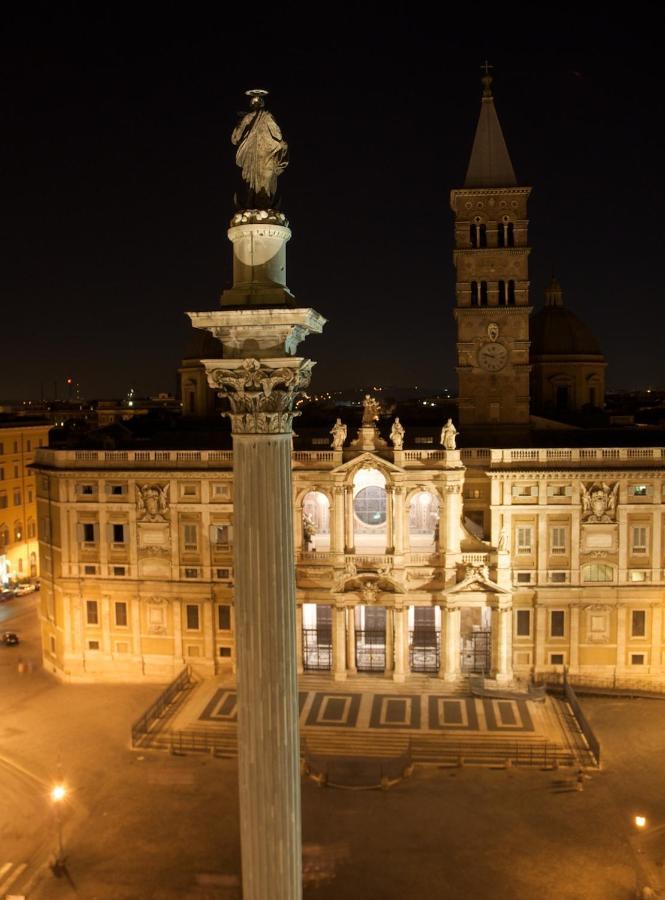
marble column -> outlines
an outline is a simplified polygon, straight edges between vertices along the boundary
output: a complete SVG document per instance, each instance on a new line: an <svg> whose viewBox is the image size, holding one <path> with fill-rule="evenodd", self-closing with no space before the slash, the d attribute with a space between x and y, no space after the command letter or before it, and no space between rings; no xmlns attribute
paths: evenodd
<svg viewBox="0 0 665 900"><path fill-rule="evenodd" d="M512 657L512 607L501 607L496 610L498 633L496 671L496 680L499 682L507 682L512 681L513 676Z"/></svg>
<svg viewBox="0 0 665 900"><path fill-rule="evenodd" d="M353 490L352 486L345 486L345 491L344 495L345 503L345 553L350 554L355 554L354 539L354 523L353 500Z"/></svg>
<svg viewBox="0 0 665 900"><path fill-rule="evenodd" d="M394 527L394 488L391 486L386 486L386 547L385 551L386 555L393 555L395 552Z"/></svg>
<svg viewBox="0 0 665 900"><path fill-rule="evenodd" d="M393 616L393 610L390 608L386 608L385 631L385 672L390 674L393 670L394 664L394 639Z"/></svg>
<svg viewBox="0 0 665 900"><path fill-rule="evenodd" d="M408 656L408 630L406 626L407 610L402 606L395 606L393 611L394 631L394 656L393 679L396 682L404 682L406 677Z"/></svg>
<svg viewBox="0 0 665 900"><path fill-rule="evenodd" d="M346 679L346 637L345 610L343 606L334 604L332 612L333 620L333 678L340 681Z"/></svg>
<svg viewBox="0 0 665 900"><path fill-rule="evenodd" d="M461 663L460 656L461 650L460 627L461 612L459 608L449 608L441 610L445 615L446 624L445 627L445 652L444 679L450 681L454 681L459 678L461 670Z"/></svg>
<svg viewBox="0 0 665 900"><path fill-rule="evenodd" d="M296 671L295 581L292 496L292 421L294 400L309 383L313 362L289 355L309 331L321 330L323 320L312 310L288 309L223 309L219 312L190 314L195 326L208 328L225 346L225 359L203 360L210 385L229 401L233 440L234 486L234 553L237 659L239 799L243 897L247 900L301 900L302 890L299 718Z"/></svg>
<svg viewBox="0 0 665 900"><path fill-rule="evenodd" d="M353 673L357 672L356 661L355 618L355 607L347 607L346 611L346 662L347 672Z"/></svg>
<svg viewBox="0 0 665 900"><path fill-rule="evenodd" d="M394 553L399 556L405 552L404 541L405 510L404 507L404 490L402 486L398 485L394 487L394 492L393 496L394 500L393 514L394 530Z"/></svg>
<svg viewBox="0 0 665 900"><path fill-rule="evenodd" d="M344 497L344 488L341 486L335 486L334 491L334 505L331 511L331 551L335 553L344 553L345 547L345 520Z"/></svg>
<svg viewBox="0 0 665 900"><path fill-rule="evenodd" d="M304 669L303 660L303 609L302 604L296 604L296 671L298 675L303 673Z"/></svg>

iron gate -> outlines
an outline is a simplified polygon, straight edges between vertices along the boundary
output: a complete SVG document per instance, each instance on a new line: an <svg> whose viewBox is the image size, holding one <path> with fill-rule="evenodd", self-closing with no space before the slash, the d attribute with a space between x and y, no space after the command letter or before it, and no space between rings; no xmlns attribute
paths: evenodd
<svg viewBox="0 0 665 900"><path fill-rule="evenodd" d="M422 673L438 674L440 663L440 631L433 628L419 628L409 631L409 655L410 671Z"/></svg>
<svg viewBox="0 0 665 900"><path fill-rule="evenodd" d="M379 629L355 629L356 655L356 667L358 672L384 672L386 663L386 633L385 628Z"/></svg>
<svg viewBox="0 0 665 900"><path fill-rule="evenodd" d="M462 637L461 660L461 669L463 673L489 675L491 670L491 629L475 630L470 635Z"/></svg>
<svg viewBox="0 0 665 900"><path fill-rule="evenodd" d="M328 627L321 627L317 628L303 628L303 671L330 671L332 667L332 629Z"/></svg>

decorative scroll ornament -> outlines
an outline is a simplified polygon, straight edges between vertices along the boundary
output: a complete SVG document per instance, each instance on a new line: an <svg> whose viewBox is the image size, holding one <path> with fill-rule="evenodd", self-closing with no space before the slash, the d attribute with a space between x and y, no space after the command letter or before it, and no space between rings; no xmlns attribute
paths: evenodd
<svg viewBox="0 0 665 900"><path fill-rule="evenodd" d="M594 483L587 489L585 485L581 483L582 521L586 523L606 523L616 521L616 510L619 485L617 481L613 487L605 483Z"/></svg>
<svg viewBox="0 0 665 900"><path fill-rule="evenodd" d="M298 360L296 366L272 367L267 360L260 361L254 358L241 360L240 366L210 368L207 373L210 386L217 389L220 397L228 398L232 412L226 413L231 419L233 433L287 433L291 431L293 417L301 413L292 410L298 396L309 384L314 363L310 360Z"/></svg>
<svg viewBox="0 0 665 900"><path fill-rule="evenodd" d="M499 327L497 323L492 322L488 324L487 329L488 338L493 342L496 341L499 335Z"/></svg>
<svg viewBox="0 0 665 900"><path fill-rule="evenodd" d="M163 522L167 520L169 515L169 502L168 495L169 485L152 484L136 485L137 497L137 520L147 522Z"/></svg>

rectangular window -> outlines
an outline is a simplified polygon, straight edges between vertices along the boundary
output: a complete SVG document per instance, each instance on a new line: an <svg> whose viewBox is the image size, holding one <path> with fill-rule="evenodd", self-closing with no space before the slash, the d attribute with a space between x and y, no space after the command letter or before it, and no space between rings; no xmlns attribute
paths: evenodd
<svg viewBox="0 0 665 900"><path fill-rule="evenodd" d="M0 509L7 508L8 504L7 494L0 494Z"/></svg>
<svg viewBox="0 0 665 900"><path fill-rule="evenodd" d="M196 551L198 547L198 529L196 524L185 524L183 527L183 545L185 550Z"/></svg>
<svg viewBox="0 0 665 900"><path fill-rule="evenodd" d="M550 583L566 583L567 579L567 572L550 572Z"/></svg>
<svg viewBox="0 0 665 900"><path fill-rule="evenodd" d="M18 465L14 465L13 468L13 478L15 479L19 477L19 470Z"/></svg>
<svg viewBox="0 0 665 900"><path fill-rule="evenodd" d="M99 625L98 614L98 605L97 601L92 600L88 600L86 603L86 618L87 624L92 625Z"/></svg>
<svg viewBox="0 0 665 900"><path fill-rule="evenodd" d="M231 569L227 568L216 568L216 575L217 579L224 580L231 580Z"/></svg>
<svg viewBox="0 0 665 900"><path fill-rule="evenodd" d="M188 579L195 579L199 577L199 572L198 568L189 567L184 569L184 577Z"/></svg>
<svg viewBox="0 0 665 900"><path fill-rule="evenodd" d="M530 636L531 610L517 610L516 617L516 632L517 636L526 637Z"/></svg>
<svg viewBox="0 0 665 900"><path fill-rule="evenodd" d="M121 627L127 627L128 622L127 619L127 602L115 602L115 622L116 626Z"/></svg>
<svg viewBox="0 0 665 900"><path fill-rule="evenodd" d="M1 441L0 444L0 455L4 454L4 445Z"/></svg>
<svg viewBox="0 0 665 900"><path fill-rule="evenodd" d="M231 623L230 606L226 605L220 605L218 608L218 629L221 631L229 631L231 628Z"/></svg>
<svg viewBox="0 0 665 900"><path fill-rule="evenodd" d="M19 442L15 441L13 443L13 451L14 453L18 453L19 452L18 443Z"/></svg>
<svg viewBox="0 0 665 900"><path fill-rule="evenodd" d="M5 475L4 474L4 468L0 467L0 481L4 480Z"/></svg>
<svg viewBox="0 0 665 900"><path fill-rule="evenodd" d="M551 528L551 554L565 554L566 550L566 528L563 526L556 526Z"/></svg>
<svg viewBox="0 0 665 900"><path fill-rule="evenodd" d="M188 497L195 497L197 494L197 484L185 484L182 488L182 495Z"/></svg>
<svg viewBox="0 0 665 900"><path fill-rule="evenodd" d="M187 630L199 630L199 606L192 604L186 604L186 626Z"/></svg>
<svg viewBox="0 0 665 900"><path fill-rule="evenodd" d="M89 640L88 643L88 649L94 651L96 651L100 649L100 645L98 640Z"/></svg>
<svg viewBox="0 0 665 900"><path fill-rule="evenodd" d="M571 492L571 488L568 486L560 484L550 484L548 488L548 492L549 496L556 497L563 497L568 496Z"/></svg>
<svg viewBox="0 0 665 900"><path fill-rule="evenodd" d="M33 501L33 493L32 489L29 489L28 492L28 501L27 499L28 504L31 504Z"/></svg>
<svg viewBox="0 0 665 900"><path fill-rule="evenodd" d="M213 525L211 528L211 538L216 549L217 548L229 547L229 525Z"/></svg>
<svg viewBox="0 0 665 900"><path fill-rule="evenodd" d="M125 486L122 484L111 484L109 487L109 493L114 496L123 495L125 492Z"/></svg>
<svg viewBox="0 0 665 900"><path fill-rule="evenodd" d="M645 484L633 484L630 491L631 495L637 497L644 497L648 496L649 490L649 486Z"/></svg>
<svg viewBox="0 0 665 900"><path fill-rule="evenodd" d="M50 635L50 651L52 655L55 655L56 651L56 644L55 639L53 635Z"/></svg>
<svg viewBox="0 0 665 900"><path fill-rule="evenodd" d="M550 655L550 665L564 665L564 654L558 653L554 653Z"/></svg>
<svg viewBox="0 0 665 900"><path fill-rule="evenodd" d="M85 495L91 495L95 493L93 484L80 484L79 487L79 493Z"/></svg>
<svg viewBox="0 0 665 900"><path fill-rule="evenodd" d="M91 575L96 575L97 569L98 568L94 565L84 565L83 569L84 573L84 575L93 576Z"/></svg>
<svg viewBox="0 0 665 900"><path fill-rule="evenodd" d="M228 498L230 495L230 486L226 484L214 484L214 498ZM328 443L328 439L326 439L326 443Z"/></svg>
<svg viewBox="0 0 665 900"><path fill-rule="evenodd" d="M516 580L518 584L531 584L531 572L518 572L516 576Z"/></svg>
<svg viewBox="0 0 665 900"><path fill-rule="evenodd" d="M525 498L538 497L538 485L524 484L519 483L512 486L512 495L515 497Z"/></svg>
<svg viewBox="0 0 665 900"><path fill-rule="evenodd" d="M564 637L565 617L565 612L561 610L554 610L550 612L550 637Z"/></svg>
<svg viewBox="0 0 665 900"><path fill-rule="evenodd" d="M631 665L645 665L645 654L631 654Z"/></svg>
<svg viewBox="0 0 665 900"><path fill-rule="evenodd" d="M647 572L643 570L630 570L628 574L629 576L629 580L633 582L645 582L647 579Z"/></svg>
<svg viewBox="0 0 665 900"><path fill-rule="evenodd" d="M231 657L231 648L229 647L219 647L219 656L225 658Z"/></svg>
<svg viewBox="0 0 665 900"><path fill-rule="evenodd" d="M646 610L633 610L631 616L631 637L646 637Z"/></svg>
<svg viewBox="0 0 665 900"><path fill-rule="evenodd" d="M517 552L523 554L532 552L532 527L517 527Z"/></svg>
<svg viewBox="0 0 665 900"><path fill-rule="evenodd" d="M17 506L21 505L21 491L17 489L18 490L14 490L13 495L13 501L15 506Z"/></svg>
<svg viewBox="0 0 665 900"><path fill-rule="evenodd" d="M113 543L124 543L125 539L125 528L124 524L112 523L112 539Z"/></svg>
<svg viewBox="0 0 665 900"><path fill-rule="evenodd" d="M81 529L82 539L84 543L95 543L95 528L94 523L89 522L81 523Z"/></svg>
<svg viewBox="0 0 665 900"><path fill-rule="evenodd" d="M112 573L114 577L124 577L126 574L126 566L112 566Z"/></svg>
<svg viewBox="0 0 665 900"><path fill-rule="evenodd" d="M632 553L643 554L647 553L648 545L647 547L648 542L647 535L648 530L647 527L642 526L632 527Z"/></svg>

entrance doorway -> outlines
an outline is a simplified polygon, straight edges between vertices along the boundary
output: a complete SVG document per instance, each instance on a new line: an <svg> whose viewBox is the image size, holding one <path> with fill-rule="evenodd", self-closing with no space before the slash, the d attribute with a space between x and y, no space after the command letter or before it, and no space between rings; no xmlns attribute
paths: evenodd
<svg viewBox="0 0 665 900"><path fill-rule="evenodd" d="M440 607L410 607L409 612L409 659L410 671L429 674L437 674L439 670L440 658Z"/></svg>
<svg viewBox="0 0 665 900"><path fill-rule="evenodd" d="M358 672L384 672L386 664L386 609L382 607L357 606L355 610L355 628L356 668Z"/></svg>
<svg viewBox="0 0 665 900"><path fill-rule="evenodd" d="M460 640L461 650L461 670L463 674L479 674L487 676L491 673L491 608L461 608Z"/></svg>
<svg viewBox="0 0 665 900"><path fill-rule="evenodd" d="M305 672L318 671L330 671L332 667L332 605L303 604L303 668Z"/></svg>

